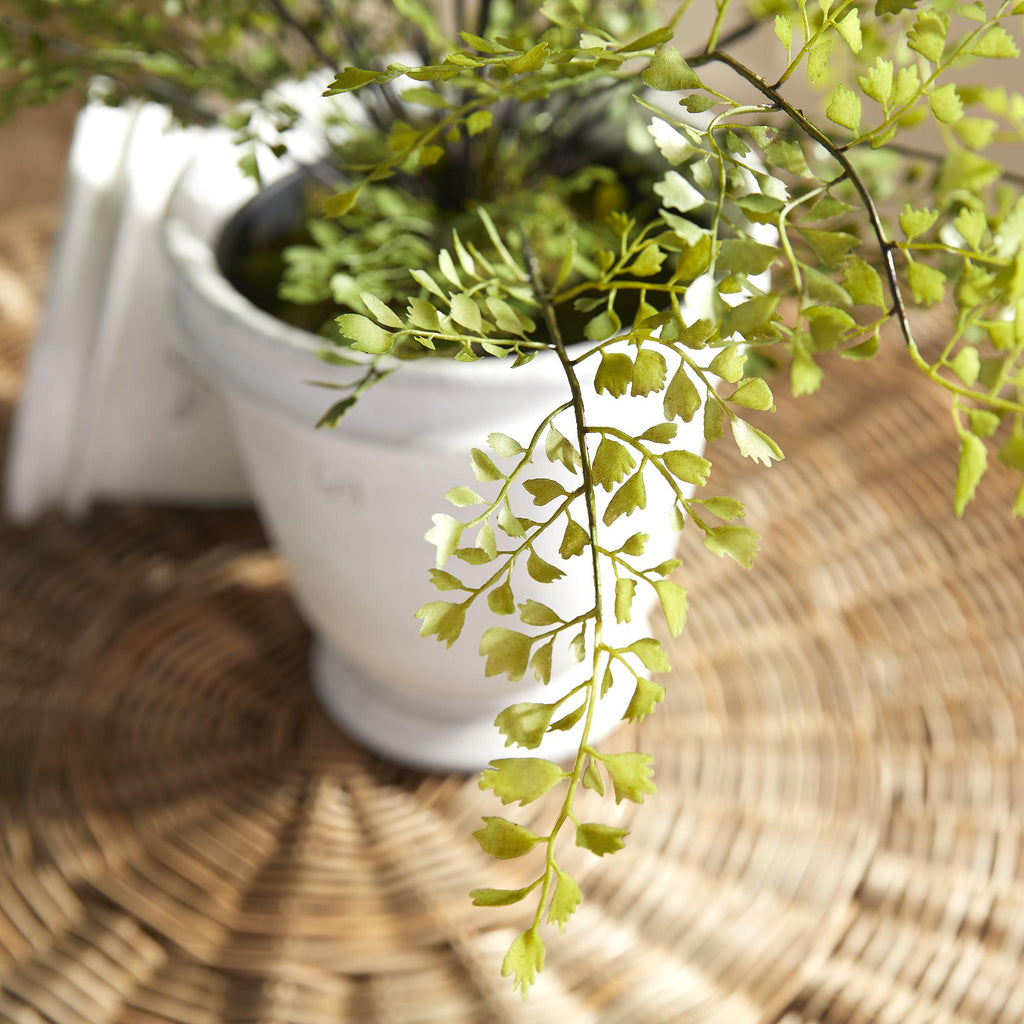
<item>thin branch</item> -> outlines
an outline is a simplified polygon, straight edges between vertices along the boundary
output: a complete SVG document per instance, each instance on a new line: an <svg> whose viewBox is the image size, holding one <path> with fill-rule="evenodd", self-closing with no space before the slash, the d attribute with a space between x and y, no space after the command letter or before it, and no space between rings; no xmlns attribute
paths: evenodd
<svg viewBox="0 0 1024 1024"><path fill-rule="evenodd" d="M865 184L841 147L781 95L780 91L729 54L717 49L702 55L693 62L697 65L713 62L725 64L769 99L782 111L807 135L825 149L841 167L860 197L877 240L893 305L892 314L896 317L907 345L912 348L916 345L899 281L894 256L897 247L887 236L875 203Z"/></svg>

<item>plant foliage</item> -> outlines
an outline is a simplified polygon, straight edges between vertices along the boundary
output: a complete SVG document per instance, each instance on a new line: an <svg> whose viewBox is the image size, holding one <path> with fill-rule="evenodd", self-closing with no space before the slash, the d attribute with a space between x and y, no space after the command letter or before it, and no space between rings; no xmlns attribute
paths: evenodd
<svg viewBox="0 0 1024 1024"><path fill-rule="evenodd" d="M370 121L340 149L346 183L325 201L310 246L294 253L286 287L347 305L333 325L337 342L373 357L363 389L405 357L502 358L519 367L545 350L564 370L565 398L524 438L492 433L469 457L473 480L455 484L429 532L440 598L418 609L422 633L450 646L460 637L470 606L485 601L495 620L477 641L486 674L551 681L553 658L565 653L579 668L574 682L544 703L514 703L495 720L507 744L527 753L493 761L479 781L506 805L551 800L551 828L541 836L502 816L488 817L474 836L496 858L536 857L537 876L521 890L475 889L473 902L490 908L533 900L533 920L511 945L502 969L525 994L545 964L544 924L563 929L585 896L558 859L566 841L603 858L624 848L628 833L608 823L578 820L574 801L581 787L638 804L655 791L652 758L640 752L603 753L590 738L596 707L610 688L630 690L625 719L639 723L664 699L669 656L631 611L639 591L655 594L673 636L684 627L688 602L675 559L648 565L643 533L612 541L612 528L654 501L663 501L666 529L696 528L710 552L750 567L761 542L735 498L692 495L712 477L712 461L675 443L679 423L697 420L708 443L731 440L746 458L769 467L784 455L763 427L775 400L758 368L783 360L797 396L819 388L828 352L856 361L874 357L888 324L917 368L947 394L960 449L953 502L962 516L994 457L1024 477L1024 197L995 146L1024 136L1024 96L982 84L979 64L1019 60L1021 2L965 3L919 0L717 0L700 46L688 2L663 24L648 6L548 0L539 8L485 0L471 17L458 5L459 37L449 39L433 9L421 0L394 2L418 58L378 62L368 27L355 25L346 4L182 2L158 14L115 2L45 8L66 30L51 39L37 30L38 4L15 1L0 38L12 103L41 100L85 71L103 70L119 88L169 100L187 114L212 86L227 99L251 98L279 74L288 47L298 52L288 70L335 66L327 95L357 94ZM565 608L518 597L523 579L552 585L576 558L589 564L594 589L585 607ZM590 415L589 389L626 403L655 396L657 412L642 433ZM579 727L578 755L565 767L530 754L548 733ZM638 161L627 174L599 144L597 128L614 113ZM950 330L935 352L920 346L915 333L916 310L943 304ZM245 146L254 144L252 105L227 113ZM818 114L789 97L801 78L822 93ZM763 33L757 67L736 56L741 39ZM938 151L917 148L921 128L942 140ZM627 624L628 639L609 639L613 627ZM1012 512L1024 516L1024 483Z"/></svg>

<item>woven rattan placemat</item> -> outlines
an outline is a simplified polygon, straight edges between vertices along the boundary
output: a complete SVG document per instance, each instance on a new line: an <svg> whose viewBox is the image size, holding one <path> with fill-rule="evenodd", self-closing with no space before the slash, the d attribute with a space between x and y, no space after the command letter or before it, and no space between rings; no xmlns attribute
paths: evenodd
<svg viewBox="0 0 1024 1024"><path fill-rule="evenodd" d="M956 458L945 403L895 358L884 358L782 411L774 432L791 458L770 472L750 472L724 447L715 468L719 485L744 499L767 545L750 574L683 543L692 610L666 707L644 725L644 748L656 754L659 794L644 807L614 811L633 831L626 851L601 863L576 850L587 900L564 940L551 942L547 971L525 1007L497 974L518 913L473 910L464 895L471 884L507 885L519 875L484 860L467 833L495 804L469 778L416 775L363 753L329 725L312 700L306 673L307 635L290 605L282 569L250 513L100 508L81 526L51 516L30 529L0 531L0 1019L29 1024L436 1022L629 1022L1002 1021L1024 1020L1024 755L1024 532L1008 518L1012 481L995 472L962 525L948 512ZM0 394L6 423L37 308L54 213L43 208L7 216L0 226Z"/></svg>

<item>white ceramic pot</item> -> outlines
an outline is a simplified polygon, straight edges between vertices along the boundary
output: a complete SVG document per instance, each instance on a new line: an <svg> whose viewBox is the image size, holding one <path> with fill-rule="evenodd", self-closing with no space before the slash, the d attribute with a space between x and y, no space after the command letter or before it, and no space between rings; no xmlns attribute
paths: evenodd
<svg viewBox="0 0 1024 1024"><path fill-rule="evenodd" d="M312 665L315 687L326 710L346 731L385 756L406 764L434 769L477 770L505 749L493 722L498 711L516 701L551 701L577 666L557 656L551 686L486 677L476 648L482 631L494 623L483 602L470 614L462 637L451 650L419 636L414 612L423 602L440 599L427 577L435 553L424 537L433 513L446 511L445 494L455 484L472 483L468 452L498 430L526 443L540 420L569 396L558 358L545 354L517 370L507 360L485 359L470 364L431 358L407 363L367 393L334 430L315 430L314 423L337 396L308 382L352 380L353 369L328 365L319 358L322 340L277 321L242 298L218 271L214 248L229 211L210 219L208 197L225 170L223 163L201 158L184 178L171 200L165 235L176 278L176 307L199 363L225 393L265 528L289 564L296 602L317 636ZM665 527L669 504L650 483L648 511L619 520L609 538L624 538L642 529L652 536L643 564L655 564L673 554L676 536ZM575 558L568 576L548 586L526 579L516 587L518 601L535 598L557 609L589 607L591 582L587 558ZM592 403L591 423L608 416L626 429L643 429L660 419L660 403L602 398ZM633 688L623 680L602 702L595 733L607 733L617 724ZM575 750L578 738L570 732L548 735L539 754L561 760ZM679 443L695 451L703 446L701 427L683 424ZM644 620L652 605L638 590L633 622ZM557 469L540 456L536 475L558 477ZM561 529L541 556L556 561ZM517 501L526 515L532 507L525 493ZM562 419L561 432L574 437L572 422ZM586 523L583 508L573 518ZM512 616L499 624L516 627Z"/></svg>

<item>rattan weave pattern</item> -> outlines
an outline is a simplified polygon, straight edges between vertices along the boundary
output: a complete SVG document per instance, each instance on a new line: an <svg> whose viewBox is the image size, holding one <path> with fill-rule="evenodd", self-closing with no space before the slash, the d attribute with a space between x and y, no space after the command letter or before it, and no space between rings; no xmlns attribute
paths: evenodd
<svg viewBox="0 0 1024 1024"><path fill-rule="evenodd" d="M770 472L748 472L729 451L719 452L715 483L744 499L767 544L751 574L702 553L695 537L683 538L691 622L677 645L668 705L644 725L643 747L656 755L660 793L644 807L605 810L633 830L626 852L599 863L581 849L568 853L588 898L564 940L551 942L547 972L525 1007L496 973L520 913L474 911L464 894L471 884L522 885L524 866L487 863L467 834L495 805L469 778L421 775L392 767L349 744L316 709L306 679L307 636L290 605L283 571L250 513L101 507L79 526L51 516L29 530L0 529L0 1020L29 1024L242 1024L576 1022L911 1022L1024 1020L1024 583L1024 536L1008 517L1012 482L996 472L962 525L948 514L955 459L944 401L889 357L782 411L775 432L791 458ZM37 307L54 214L44 208L8 216L0 225L0 386L7 419ZM613 742L628 750L637 739L626 729ZM522 819L544 821L541 805Z"/></svg>

